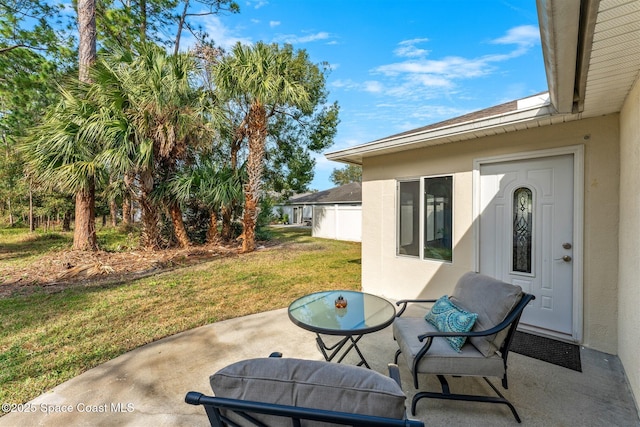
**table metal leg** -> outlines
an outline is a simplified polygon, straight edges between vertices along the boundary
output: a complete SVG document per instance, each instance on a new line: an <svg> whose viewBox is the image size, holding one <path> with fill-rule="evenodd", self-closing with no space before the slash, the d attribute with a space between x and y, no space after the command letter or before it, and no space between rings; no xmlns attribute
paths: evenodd
<svg viewBox="0 0 640 427"><path fill-rule="evenodd" d="M332 361L340 352L349 341L350 344L338 359L337 363L341 363L349 352L353 349L357 352L361 360L357 365L362 366L363 365L369 369L371 368L364 357L357 345L358 341L364 336L360 335L355 338L352 336L347 336L342 339L332 346L327 346L318 332L316 335L316 339L318 346L326 361ZM327 351L331 352L330 355Z"/></svg>

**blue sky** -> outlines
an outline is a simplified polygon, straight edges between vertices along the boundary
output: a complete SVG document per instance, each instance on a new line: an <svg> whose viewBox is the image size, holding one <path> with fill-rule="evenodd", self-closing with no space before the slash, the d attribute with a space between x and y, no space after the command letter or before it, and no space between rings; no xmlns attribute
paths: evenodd
<svg viewBox="0 0 640 427"><path fill-rule="evenodd" d="M228 48L238 41L245 43L264 42L290 43L297 49L305 49L313 62L327 62L331 69L327 82L330 100L339 102L341 122L331 151L365 143L390 135L547 90L534 0L399 0L393 1L371 0L270 0L248 1L239 0L240 14L209 17L202 24L218 46ZM332 171L345 165L326 160L323 155L317 155L315 177L310 188L323 191L334 186L329 177Z"/></svg>

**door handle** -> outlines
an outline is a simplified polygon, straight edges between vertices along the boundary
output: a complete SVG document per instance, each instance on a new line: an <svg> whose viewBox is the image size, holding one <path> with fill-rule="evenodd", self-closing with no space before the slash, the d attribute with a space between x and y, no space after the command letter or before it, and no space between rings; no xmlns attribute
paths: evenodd
<svg viewBox="0 0 640 427"><path fill-rule="evenodd" d="M566 255L560 258L554 260L561 260L568 263L569 262L572 260L572 257L568 255Z"/></svg>

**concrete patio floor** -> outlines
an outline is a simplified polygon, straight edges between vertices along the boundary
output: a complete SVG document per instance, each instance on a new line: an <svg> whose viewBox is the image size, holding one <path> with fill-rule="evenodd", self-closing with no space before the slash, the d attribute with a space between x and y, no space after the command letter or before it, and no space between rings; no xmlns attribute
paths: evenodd
<svg viewBox="0 0 640 427"><path fill-rule="evenodd" d="M321 356L315 345L314 334L294 326L288 318L286 308L208 325L175 335L132 351L84 373L29 402L21 412L10 413L0 418L0 426L205 426L209 425L203 408L184 404L184 395L191 390L211 394L208 377L222 367L242 359L267 356L274 351L280 351L287 357L322 360ZM581 353L583 372L577 372L513 353L509 357L509 389L503 392L515 405L525 426L640 426L638 414L618 358L584 348ZM423 420L427 426L447 425L468 426L512 426L517 424L506 406L475 403L422 400L418 405L416 418ZM359 344L373 369L386 373L387 363L392 362L396 347L389 329L365 336ZM457 378L450 382L453 391L477 388L487 389L486 384L473 378ZM407 370L401 361L402 381L409 403L414 390ZM435 389L439 386L436 378L429 378L425 386Z"/></svg>

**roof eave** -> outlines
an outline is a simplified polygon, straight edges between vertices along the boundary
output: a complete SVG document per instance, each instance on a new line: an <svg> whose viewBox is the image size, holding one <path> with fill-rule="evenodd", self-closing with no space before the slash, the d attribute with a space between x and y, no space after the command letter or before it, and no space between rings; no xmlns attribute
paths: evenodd
<svg viewBox="0 0 640 427"><path fill-rule="evenodd" d="M547 80L551 101L559 113L571 113L573 109L575 89L576 64L580 14L580 1L563 1L537 0L538 19Z"/></svg>
<svg viewBox="0 0 640 427"><path fill-rule="evenodd" d="M582 111L585 93L587 71L593 40L593 34L600 0L559 1L547 0L536 0L542 47L551 102L559 113L576 113Z"/></svg>
<svg viewBox="0 0 640 427"><path fill-rule="evenodd" d="M420 147L437 145L469 139L477 134L497 128L501 128L526 122L532 122L547 119L555 113L555 109L549 104L535 106L531 108L518 110L472 121L403 135L394 137L384 138L367 144L327 153L325 155L327 159L341 162L361 165L364 157L379 155L406 150L409 146Z"/></svg>

